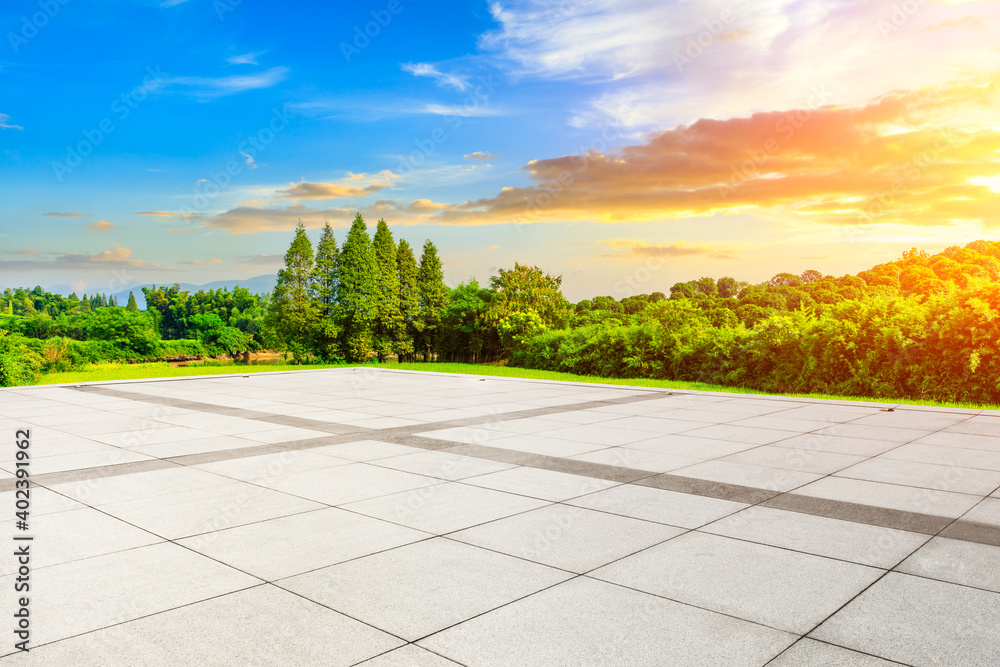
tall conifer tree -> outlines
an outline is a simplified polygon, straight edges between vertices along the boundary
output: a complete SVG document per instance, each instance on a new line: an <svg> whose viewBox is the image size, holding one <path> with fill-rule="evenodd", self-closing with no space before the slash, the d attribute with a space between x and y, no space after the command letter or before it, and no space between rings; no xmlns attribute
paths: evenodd
<svg viewBox="0 0 1000 667"><path fill-rule="evenodd" d="M397 343L397 351L400 361L411 358L414 352L414 343L420 324L419 318L420 296L418 281L418 267L411 247L405 239L400 239L397 250L397 270L399 290L399 305L403 331Z"/></svg>
<svg viewBox="0 0 1000 667"><path fill-rule="evenodd" d="M436 246L428 239L424 244L418 272L418 280L420 299L419 318L421 325L421 341L425 362L429 359L437 344L439 338L443 313L448 304L449 290L445 284L441 262L438 256Z"/></svg>
<svg viewBox="0 0 1000 667"><path fill-rule="evenodd" d="M397 340L401 337L403 320L400 308L397 248L385 219L379 219L373 241L373 248L380 275L378 312L376 317L374 336L375 347L380 362L384 362L387 355L393 352Z"/></svg>
<svg viewBox="0 0 1000 667"><path fill-rule="evenodd" d="M346 357L352 361L365 361L372 355L372 330L377 317L380 300L379 286L380 280L378 263L363 217L358 212L344 243L340 257L340 285L338 293L338 301L343 310L343 347Z"/></svg>

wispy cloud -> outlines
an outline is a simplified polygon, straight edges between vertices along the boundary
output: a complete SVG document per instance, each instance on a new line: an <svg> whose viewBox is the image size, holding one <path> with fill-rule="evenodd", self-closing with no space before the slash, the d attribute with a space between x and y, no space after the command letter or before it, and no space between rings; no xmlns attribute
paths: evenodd
<svg viewBox="0 0 1000 667"><path fill-rule="evenodd" d="M273 67L265 71L254 74L217 77L185 76L165 78L162 83L163 87L179 89L201 98L215 98L239 93L251 90L270 88L285 80L289 72L288 67Z"/></svg>
<svg viewBox="0 0 1000 667"><path fill-rule="evenodd" d="M0 129L6 129L23 130L23 126L7 123L10 119L10 115L0 113Z"/></svg>
<svg viewBox="0 0 1000 667"><path fill-rule="evenodd" d="M464 155L463 158L467 160L488 161L497 159L499 156L487 151L477 151Z"/></svg>
<svg viewBox="0 0 1000 667"><path fill-rule="evenodd" d="M162 266L134 259L132 250L119 246L112 249L93 254L82 254L76 253L58 254L49 259L25 260L19 260L0 262L0 272L19 272L27 270L42 270L47 272L68 271L100 268L106 270L110 267L124 266L134 270L144 271L148 270L165 271L173 270Z"/></svg>
<svg viewBox="0 0 1000 667"><path fill-rule="evenodd" d="M162 0L159 5L162 8L167 8L175 6L181 4L185 3L189 0Z"/></svg>
<svg viewBox="0 0 1000 667"><path fill-rule="evenodd" d="M454 117L487 117L505 115L506 112L500 109L493 108L477 105L449 105L432 103L421 106L401 109L401 113L426 114L433 114Z"/></svg>
<svg viewBox="0 0 1000 667"><path fill-rule="evenodd" d="M687 245L682 241L667 245L651 244L641 241L629 239L609 239L602 241L614 248L628 248L623 252L612 253L597 255L603 258L632 258L636 257L675 258L697 256L706 256L717 259L732 259L736 255L730 251L720 250L702 245L694 246Z"/></svg>
<svg viewBox="0 0 1000 667"><path fill-rule="evenodd" d="M403 63L400 68L404 71L419 77L428 77L434 79L438 85L452 87L460 91L465 91L469 86L468 78L455 74L449 74L442 72L434 65L427 63Z"/></svg>
<svg viewBox="0 0 1000 667"><path fill-rule="evenodd" d="M47 217L88 217L92 214L87 213L71 212L48 212L44 214Z"/></svg>
<svg viewBox="0 0 1000 667"><path fill-rule="evenodd" d="M88 232L91 234L106 233L110 231L117 223L100 220L99 221L89 222L85 225L94 231Z"/></svg>
<svg viewBox="0 0 1000 667"><path fill-rule="evenodd" d="M252 65L258 65L257 58L266 52L262 51L260 52L252 52L238 55L234 55L227 58L227 63L235 65L247 64Z"/></svg>

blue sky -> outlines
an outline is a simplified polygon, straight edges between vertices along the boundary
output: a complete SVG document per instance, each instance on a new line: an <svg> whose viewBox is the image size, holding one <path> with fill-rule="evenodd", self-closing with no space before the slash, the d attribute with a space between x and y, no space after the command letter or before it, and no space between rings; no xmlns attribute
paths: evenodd
<svg viewBox="0 0 1000 667"><path fill-rule="evenodd" d="M0 285L69 284L81 290L119 287L128 282L207 282L276 272L299 218L313 231L329 219L340 237L358 209L372 225L380 216L413 245L435 241L452 284L522 261L562 275L570 299L668 289L673 282L709 275L761 281L778 270L854 273L914 245L930 250L977 238L995 238L998 166L995 147L970 155L968 145L993 147L998 128L992 111L1000 62L996 2L926 2L909 14L893 15L893 3L712 0L704 3L594 0L483 2L412 0L347 3L216 0L35 0L4 3L0 23ZM824 187L804 187L805 165L824 165ZM950 127L962 137L937 150L930 141ZM856 158L896 150L893 164ZM891 175L919 165L894 193ZM781 126L783 115L798 110L801 122ZM937 168L968 160L972 171ZM837 132L844 133L836 146L818 145ZM896 115L875 114L893 103Z"/></svg>

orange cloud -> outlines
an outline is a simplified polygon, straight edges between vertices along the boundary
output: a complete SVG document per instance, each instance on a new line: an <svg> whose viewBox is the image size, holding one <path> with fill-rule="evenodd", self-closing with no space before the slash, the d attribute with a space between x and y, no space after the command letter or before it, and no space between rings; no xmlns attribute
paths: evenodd
<svg viewBox="0 0 1000 667"><path fill-rule="evenodd" d="M361 198L391 186L393 182L399 179L399 175L387 170L371 175L350 173L339 182L325 183L302 182L290 184L289 188L279 191L279 198L299 200L317 200L341 198Z"/></svg>

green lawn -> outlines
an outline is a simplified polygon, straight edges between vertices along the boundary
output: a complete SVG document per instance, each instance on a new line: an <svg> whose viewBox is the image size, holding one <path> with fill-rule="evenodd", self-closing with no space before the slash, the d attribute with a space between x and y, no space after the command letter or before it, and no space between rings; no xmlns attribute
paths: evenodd
<svg viewBox="0 0 1000 667"><path fill-rule="evenodd" d="M263 365L221 364L201 366L174 367L165 362L139 364L126 364L114 363L97 365L82 371L44 374L37 384L55 384L225 374L246 374L260 372L290 371L359 366L358 364L324 365L295 365L285 364ZM502 366L454 363L390 363L383 365L388 369L439 372L560 381L651 387L670 389L770 395L760 391L695 382L643 379L618 379ZM880 398L815 394L781 394L786 396L947 407L1000 409L997 405L887 398Z"/></svg>

